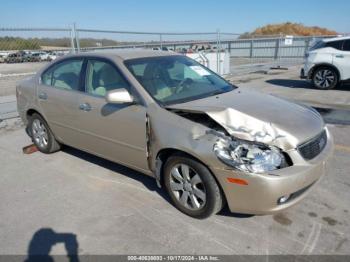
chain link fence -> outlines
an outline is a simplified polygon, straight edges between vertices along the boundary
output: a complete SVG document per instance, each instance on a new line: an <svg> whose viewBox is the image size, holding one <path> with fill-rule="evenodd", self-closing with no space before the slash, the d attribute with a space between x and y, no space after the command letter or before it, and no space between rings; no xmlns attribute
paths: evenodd
<svg viewBox="0 0 350 262"><path fill-rule="evenodd" d="M323 37L298 37L288 38L288 43L286 37L281 35L277 36L260 37L250 36L250 39L240 39L241 34L235 33L227 33L218 31L197 33L199 32L180 33L158 32L144 32L101 30L77 28L75 26L64 28L0 28L0 63L13 63L49 61L68 53L108 50L127 48L142 48L162 50L169 50L182 53L202 51L207 52L213 52L224 51L229 53L231 58L231 66L233 71L237 67L245 66L250 67L259 64L274 64L275 66L287 64L300 63L312 42Z"/></svg>
<svg viewBox="0 0 350 262"><path fill-rule="evenodd" d="M137 49L141 48L170 51L185 54L207 54L216 57L216 70L221 73L220 67L223 53L224 57L230 59L229 74L238 75L276 67L288 66L301 63L306 52L313 42L324 37L320 36L314 37L288 37L280 35L276 36L249 36L249 39L241 39L243 34L222 32L218 30L214 32L192 32L180 33L158 32L145 32L101 30L78 28L74 25L69 27L55 28L0 28L0 119L10 118L16 115L15 96L15 87L17 82L29 76L34 74L48 62L66 54L91 51L96 52L130 48Z"/></svg>
<svg viewBox="0 0 350 262"><path fill-rule="evenodd" d="M71 53L93 51L95 52L129 48L141 48L172 51L180 53L195 53L200 52L217 54L217 68L220 69L220 62L219 52L224 52L228 55L230 62L230 74L238 74L261 70L266 68L286 66L301 63L305 53L313 42L324 37L288 37L280 35L276 36L252 36L248 39L241 39L242 34L222 32L218 30L214 32L192 32L180 33L158 32L148 32L101 30L78 28L74 25L70 27L54 28L0 28L0 95L14 94L14 85L20 79L34 73L46 63L59 57Z"/></svg>

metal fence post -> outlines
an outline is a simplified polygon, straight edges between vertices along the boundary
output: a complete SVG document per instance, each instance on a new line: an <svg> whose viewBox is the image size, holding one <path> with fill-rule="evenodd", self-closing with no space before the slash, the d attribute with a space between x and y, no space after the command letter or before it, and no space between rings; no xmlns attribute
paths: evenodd
<svg viewBox="0 0 350 262"><path fill-rule="evenodd" d="M75 38L76 46L78 54L80 51L80 44L79 39L78 32L76 28L76 23L73 24Z"/></svg>
<svg viewBox="0 0 350 262"><path fill-rule="evenodd" d="M160 44L160 48L162 51L163 45L162 34L159 34Z"/></svg>
<svg viewBox="0 0 350 262"><path fill-rule="evenodd" d="M305 41L305 45L304 56L306 54L309 48L310 42L310 38L306 38Z"/></svg>
<svg viewBox="0 0 350 262"><path fill-rule="evenodd" d="M217 57L217 73L220 74L220 52L221 46L220 31L221 30L217 29L217 49L216 47L217 51L216 49Z"/></svg>
<svg viewBox="0 0 350 262"><path fill-rule="evenodd" d="M275 51L274 56L274 60L277 60L278 59L280 44L280 38L278 38L277 40L276 38Z"/></svg>
<svg viewBox="0 0 350 262"><path fill-rule="evenodd" d="M253 45L254 41L255 40L251 39L250 44L250 54L249 55L251 59L253 56Z"/></svg>
<svg viewBox="0 0 350 262"><path fill-rule="evenodd" d="M75 53L75 39L74 28L75 27L71 26L70 30L71 50L72 53Z"/></svg>

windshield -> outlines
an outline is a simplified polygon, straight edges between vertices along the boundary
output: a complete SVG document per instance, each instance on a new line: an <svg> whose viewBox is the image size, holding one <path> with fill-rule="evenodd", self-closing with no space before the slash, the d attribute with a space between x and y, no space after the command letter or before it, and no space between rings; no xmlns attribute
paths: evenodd
<svg viewBox="0 0 350 262"><path fill-rule="evenodd" d="M321 40L317 40L310 48L309 51L311 51L319 49L325 47L325 42Z"/></svg>
<svg viewBox="0 0 350 262"><path fill-rule="evenodd" d="M197 62L185 56L162 56L128 60L124 62L129 70L139 82L155 100L164 105L167 105L186 102L231 91L236 87L232 85Z"/></svg>

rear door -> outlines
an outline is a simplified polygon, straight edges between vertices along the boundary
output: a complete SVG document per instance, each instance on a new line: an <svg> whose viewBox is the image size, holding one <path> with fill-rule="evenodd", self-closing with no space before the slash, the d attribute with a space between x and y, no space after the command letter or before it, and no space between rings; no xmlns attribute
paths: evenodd
<svg viewBox="0 0 350 262"><path fill-rule="evenodd" d="M348 54L349 52L344 51L345 41L343 40L337 40L339 41L334 41L327 43L327 46L332 47L333 47L334 52L332 54L333 63L340 72L341 76L340 80L344 80L349 74Z"/></svg>
<svg viewBox="0 0 350 262"><path fill-rule="evenodd" d="M77 131L77 127L78 95L80 87L80 81L83 62L83 58L72 58L70 59L64 60L52 66L42 74L40 84L37 90L37 96L42 113L56 137L61 141L69 145L76 146Z"/></svg>
<svg viewBox="0 0 350 262"><path fill-rule="evenodd" d="M147 159L146 146L146 108L140 104L110 104L106 102L105 96L108 91L115 90L119 88L126 88L133 96L135 94L130 84L122 75L115 64L111 61L99 58L91 58L86 60L85 68L84 93L79 93L79 102L78 119L77 124L80 131L79 143L79 147L85 150L113 161L118 162L143 171L149 172Z"/></svg>
<svg viewBox="0 0 350 262"><path fill-rule="evenodd" d="M336 55L335 59L337 63L338 64L342 74L342 80L346 80L350 79L350 38L349 40L345 40L343 45L343 49L340 53Z"/></svg>

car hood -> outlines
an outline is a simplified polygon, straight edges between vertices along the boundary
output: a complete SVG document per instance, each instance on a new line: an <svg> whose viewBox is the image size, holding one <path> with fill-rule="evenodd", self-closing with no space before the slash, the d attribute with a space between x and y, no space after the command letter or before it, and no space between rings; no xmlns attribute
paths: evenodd
<svg viewBox="0 0 350 262"><path fill-rule="evenodd" d="M255 141L277 146L285 150L296 148L300 144L312 138L321 132L325 126L322 117L314 110L302 105L296 104L280 98L255 92L236 89L233 91L189 102L169 106L166 108L198 112L204 112L224 128L231 135L237 138L251 141Z"/></svg>

